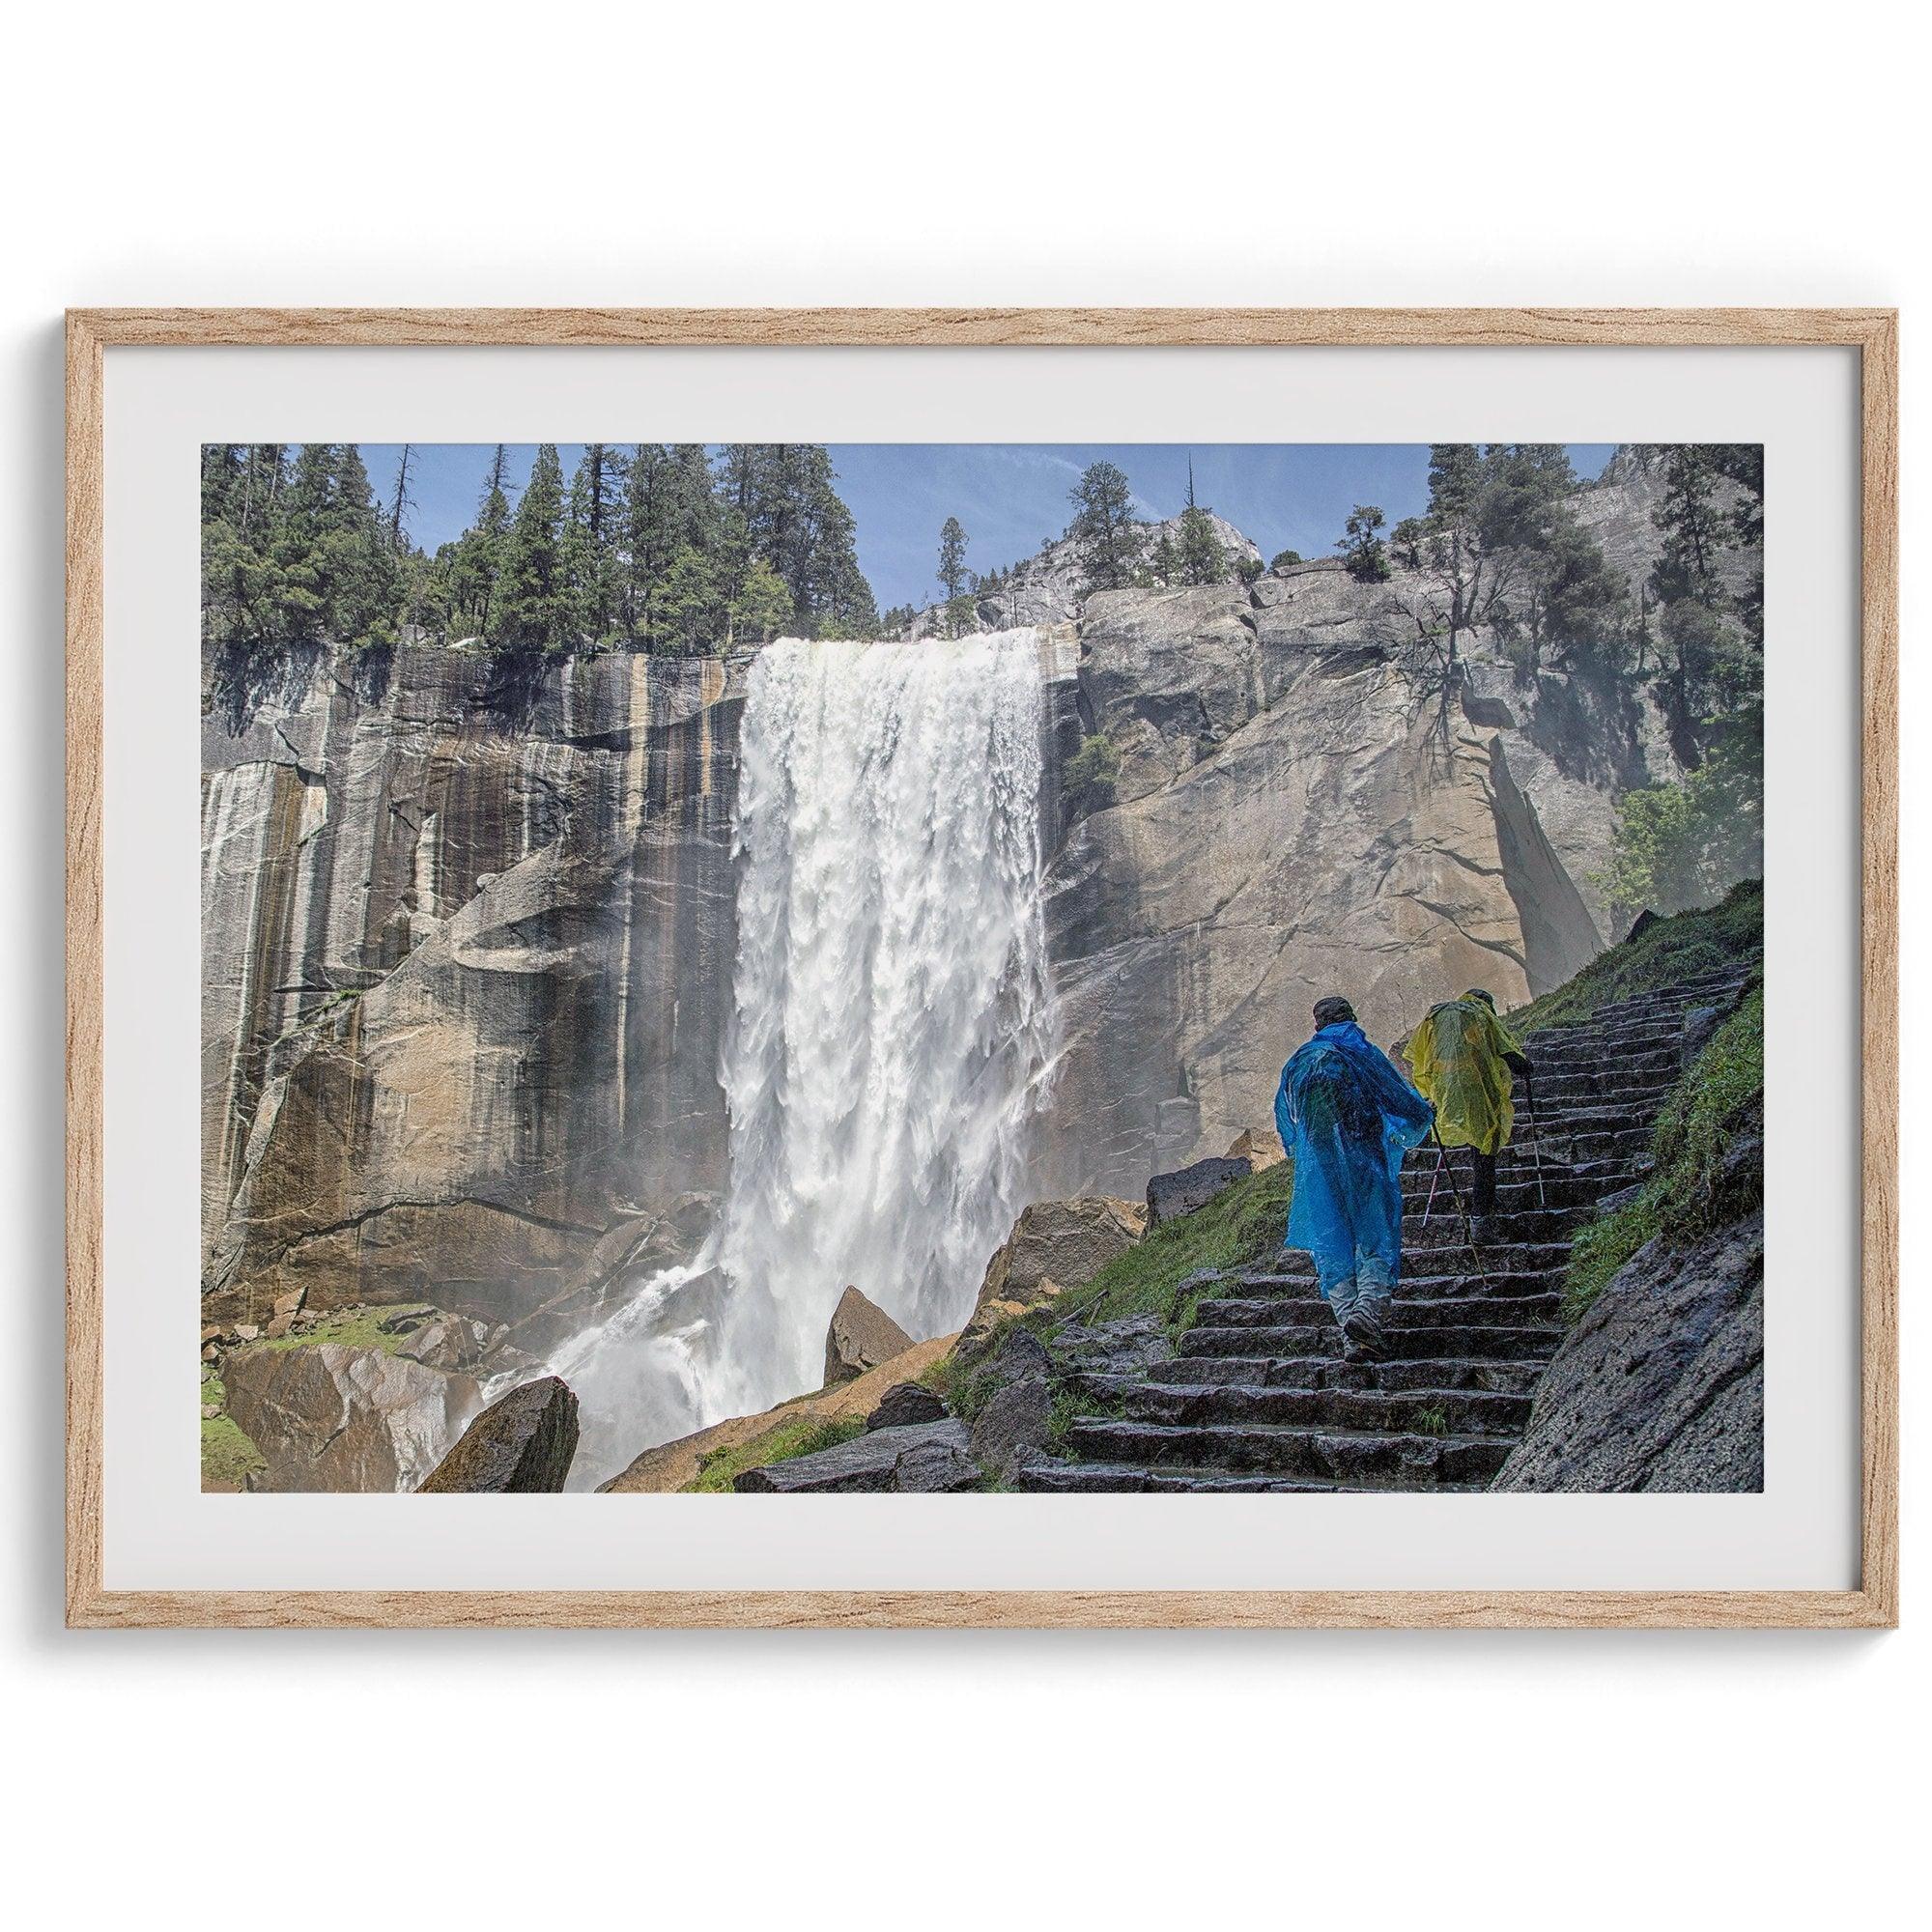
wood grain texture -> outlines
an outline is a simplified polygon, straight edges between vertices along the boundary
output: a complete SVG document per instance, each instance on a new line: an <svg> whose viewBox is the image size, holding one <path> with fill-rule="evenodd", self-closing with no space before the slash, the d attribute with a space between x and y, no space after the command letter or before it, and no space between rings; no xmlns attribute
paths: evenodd
<svg viewBox="0 0 1932 1932"><path fill-rule="evenodd" d="M1892 322L1892 312L1874 309L1580 309L1142 308L1134 309L688 308L450 309L280 308L97 309L73 314L104 347L134 346L1863 346Z"/></svg>
<svg viewBox="0 0 1932 1932"><path fill-rule="evenodd" d="M99 335L82 321L70 316L66 343L67 466L66 637L66 1599L70 1620L100 1592L102 1473L102 866L101 862L103 537L102 349Z"/></svg>
<svg viewBox="0 0 1932 1932"><path fill-rule="evenodd" d="M94 309L69 312L67 340L67 1621L73 1627L1880 1628L1898 1617L1897 909L1897 322L1884 309ZM1862 1579L1853 1591L597 1592L595 1591L109 1592L101 1582L102 351L125 346L1847 346L1861 352L1862 436Z"/></svg>

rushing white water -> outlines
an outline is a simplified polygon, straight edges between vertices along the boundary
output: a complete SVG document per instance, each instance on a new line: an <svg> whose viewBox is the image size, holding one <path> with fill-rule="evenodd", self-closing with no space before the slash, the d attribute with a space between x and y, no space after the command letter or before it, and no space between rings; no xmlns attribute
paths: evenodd
<svg viewBox="0 0 1932 1932"><path fill-rule="evenodd" d="M729 1181L719 1224L694 1266L652 1279L603 1326L555 1357L584 1406L582 1476L595 1481L648 1444L819 1385L828 1318L845 1284L855 1284L917 1338L945 1333L969 1315L985 1264L1017 1213L1033 1124L1052 1060L1052 1009L1041 903L1038 822L1043 696L1034 631L903 645L780 641L752 668L741 737L734 1009L722 1072L730 1123Z"/></svg>

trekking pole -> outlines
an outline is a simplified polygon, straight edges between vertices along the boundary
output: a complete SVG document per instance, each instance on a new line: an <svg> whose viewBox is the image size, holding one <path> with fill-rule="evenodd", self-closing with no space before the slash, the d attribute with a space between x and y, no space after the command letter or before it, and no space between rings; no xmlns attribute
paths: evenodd
<svg viewBox="0 0 1932 1932"><path fill-rule="evenodd" d="M1479 1278L1487 1290L1489 1283L1473 1236L1472 1228L1453 1168L1453 1163L1448 1162L1445 1149L1435 1128L1432 1125L1430 1134L1437 1149L1442 1170L1446 1172L1463 1234L1463 1241Z"/></svg>
<svg viewBox="0 0 1932 1932"><path fill-rule="evenodd" d="M1541 1130L1536 1108L1531 1075L1526 1070L1523 1076L1525 1091L1526 1109L1529 1117L1532 1139L1531 1143L1533 1163L1539 1198L1539 1208L1547 1211L1548 1206L1541 1154Z"/></svg>
<svg viewBox="0 0 1932 1932"><path fill-rule="evenodd" d="M1425 1212L1421 1223L1426 1226L1429 1220L1445 1163L1445 1153L1438 1142L1436 1151L1437 1157L1425 1206Z"/></svg>

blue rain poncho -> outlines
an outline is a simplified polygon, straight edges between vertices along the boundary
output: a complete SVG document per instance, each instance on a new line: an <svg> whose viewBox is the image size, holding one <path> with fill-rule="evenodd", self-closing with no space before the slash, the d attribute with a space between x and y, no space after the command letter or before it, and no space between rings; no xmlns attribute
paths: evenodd
<svg viewBox="0 0 1932 1932"><path fill-rule="evenodd" d="M1404 1154L1425 1137L1433 1121L1433 1108L1352 1021L1321 1027L1285 1065L1276 1098L1276 1122L1285 1150L1294 1161L1292 1203L1284 1245L1311 1253L1325 1298L1333 1283L1364 1274L1393 1286L1399 1272L1402 1207L1399 1179Z"/></svg>

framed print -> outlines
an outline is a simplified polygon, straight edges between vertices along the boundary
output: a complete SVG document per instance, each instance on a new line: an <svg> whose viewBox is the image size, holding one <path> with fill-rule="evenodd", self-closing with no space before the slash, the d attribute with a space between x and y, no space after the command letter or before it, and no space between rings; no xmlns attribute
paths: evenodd
<svg viewBox="0 0 1932 1932"><path fill-rule="evenodd" d="M1895 317L1852 311L79 311L69 316L69 1620L75 1625L1886 1625L1896 1621Z"/></svg>

